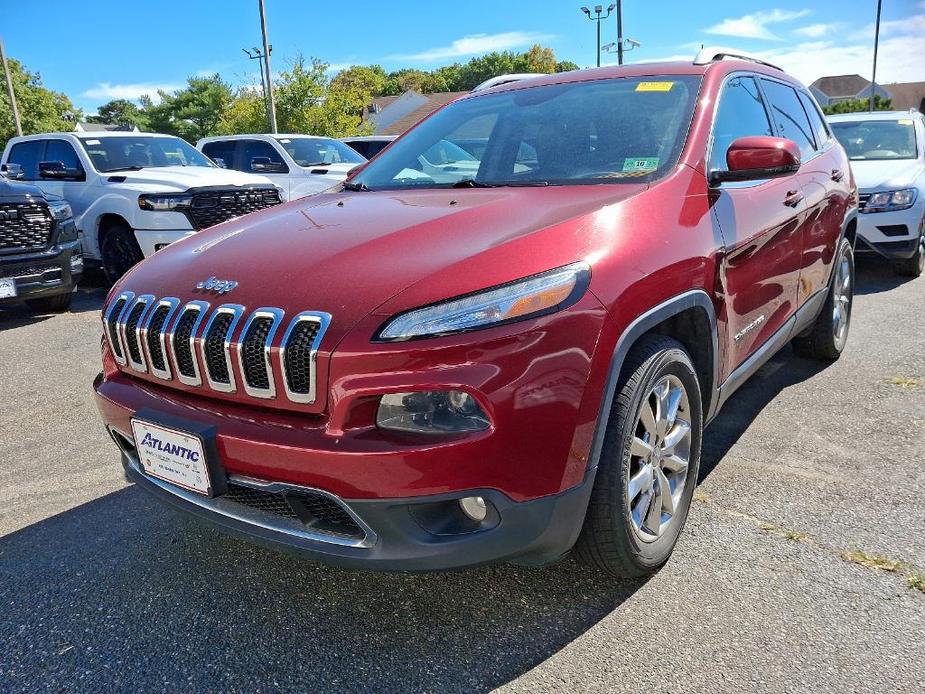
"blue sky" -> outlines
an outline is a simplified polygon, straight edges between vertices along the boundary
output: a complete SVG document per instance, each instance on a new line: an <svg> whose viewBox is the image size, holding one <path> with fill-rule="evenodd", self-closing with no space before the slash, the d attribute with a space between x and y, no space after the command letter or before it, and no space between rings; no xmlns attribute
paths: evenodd
<svg viewBox="0 0 925 694"><path fill-rule="evenodd" d="M47 87L66 92L77 105L90 112L110 98L136 98L142 93L181 87L187 76L218 71L233 83L253 81L257 65L245 57L240 48L258 45L260 38L257 0L125 2L98 0L80 5L60 0L0 0L0 33L8 54L40 72ZM580 11L581 0L428 2L324 3L305 0L265 0L275 72L297 53L321 58L333 66L378 62L388 69L403 67L431 68L492 50L523 50L536 41L554 48L558 57L586 66L594 63L596 38L593 24ZM858 72L869 77L876 0L759 0L683 2L624 0L624 34L643 43L626 58L634 61L693 56L700 44L734 45L769 57L807 83L822 75ZM878 82L925 80L925 0L884 0ZM603 44L615 40L615 17L603 24ZM615 62L615 56L603 54L603 63Z"/></svg>

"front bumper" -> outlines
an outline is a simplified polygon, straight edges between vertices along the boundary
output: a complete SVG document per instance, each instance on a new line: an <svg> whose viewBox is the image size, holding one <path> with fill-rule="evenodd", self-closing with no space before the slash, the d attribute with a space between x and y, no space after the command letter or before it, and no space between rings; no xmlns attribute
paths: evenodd
<svg viewBox="0 0 925 694"><path fill-rule="evenodd" d="M888 212L862 213L858 215L858 241L856 250L861 253L873 253L890 260L900 260L912 257L916 251L918 239L922 233L925 222L925 201L920 200L910 209Z"/></svg>
<svg viewBox="0 0 925 694"><path fill-rule="evenodd" d="M579 485L559 494L519 503L492 489L479 489L433 496L398 499L337 499L363 529L363 536L351 538L315 532L293 520L259 508L232 501L226 495L210 499L146 475L139 463L130 437L110 427L110 432L120 450L126 479L163 502L221 530L275 550L285 551L311 560L347 568L387 571L430 571L456 569L500 562L540 567L557 561L573 546L580 532L595 478L591 469ZM458 498L479 495L488 502L489 513L484 523L459 522ZM228 481L244 483L246 479L231 475Z"/></svg>
<svg viewBox="0 0 925 694"><path fill-rule="evenodd" d="M189 229L183 230L148 230L140 229L135 231L135 237L145 258L149 257L162 248L173 243L196 233L197 232Z"/></svg>
<svg viewBox="0 0 925 694"><path fill-rule="evenodd" d="M5 256L0 256L0 278L15 278L17 297L0 299L0 305L14 303L19 301L44 298L74 291L82 275L83 265L79 240L57 244L46 250Z"/></svg>

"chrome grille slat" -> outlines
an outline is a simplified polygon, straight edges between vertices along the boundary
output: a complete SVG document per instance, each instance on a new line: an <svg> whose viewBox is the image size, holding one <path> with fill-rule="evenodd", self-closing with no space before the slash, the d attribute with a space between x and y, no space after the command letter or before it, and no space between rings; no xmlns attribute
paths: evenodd
<svg viewBox="0 0 925 694"><path fill-rule="evenodd" d="M191 386L202 386L202 380L195 349L195 343L199 329L205 318L209 309L209 303L204 301L190 301L180 309L176 322L169 333L167 341L177 372L177 378L181 383Z"/></svg>
<svg viewBox="0 0 925 694"><path fill-rule="evenodd" d="M283 312L278 308L264 307L253 312L243 327L237 350L238 362L242 375L244 389L246 393L254 397L265 398L274 398L276 394L275 381L271 359L271 351L273 340L283 317Z"/></svg>
<svg viewBox="0 0 925 694"><path fill-rule="evenodd" d="M147 363L141 342L140 327L144 322L148 310L155 300L153 295L148 294L137 296L129 309L123 313L124 318L120 317L120 329L123 343L126 349L124 355L130 367L136 371L143 373L147 371Z"/></svg>
<svg viewBox="0 0 925 694"><path fill-rule="evenodd" d="M119 365L126 365L125 351L119 326L135 295L131 292L121 292L112 302L106 312L104 320L106 334L113 357Z"/></svg>
<svg viewBox="0 0 925 694"><path fill-rule="evenodd" d="M310 404L316 400L316 359L318 347L331 320L331 316L327 313L306 311L295 316L290 323L284 335L280 349L280 357L285 389L288 399L294 402Z"/></svg>
<svg viewBox="0 0 925 694"><path fill-rule="evenodd" d="M243 306L232 304L223 304L215 309L208 321L202 335L198 340L206 377L209 387L220 392L235 392L237 387L230 355L231 338L244 310Z"/></svg>
<svg viewBox="0 0 925 694"><path fill-rule="evenodd" d="M179 299L171 297L160 299L155 305L142 329L142 345L147 349L151 372L155 376L164 380L171 380L172 372L166 348L166 330L179 304Z"/></svg>

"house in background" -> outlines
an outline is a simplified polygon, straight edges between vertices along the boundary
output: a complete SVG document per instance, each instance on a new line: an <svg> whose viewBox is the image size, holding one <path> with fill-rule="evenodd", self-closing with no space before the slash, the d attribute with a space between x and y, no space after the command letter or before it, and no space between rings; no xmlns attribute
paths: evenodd
<svg viewBox="0 0 925 694"><path fill-rule="evenodd" d="M419 121L453 100L469 93L465 91L459 92L446 92L427 94L422 94L412 91L408 91L399 96L388 96L376 97L368 109L366 119L375 126L374 135L400 135Z"/></svg>
<svg viewBox="0 0 925 694"><path fill-rule="evenodd" d="M871 81L857 74L849 75L825 76L814 81L808 88L821 106L825 107L840 102L871 97ZM891 98L889 92L880 85L874 84L874 95L879 95L881 99Z"/></svg>
<svg viewBox="0 0 925 694"><path fill-rule="evenodd" d="M118 125L77 121L73 132L140 132L137 126L129 125Z"/></svg>
<svg viewBox="0 0 925 694"><path fill-rule="evenodd" d="M892 108L895 110L906 111L904 110L915 109L925 114L925 82L910 82L908 83L896 83L884 85L884 87L889 93L892 99Z"/></svg>

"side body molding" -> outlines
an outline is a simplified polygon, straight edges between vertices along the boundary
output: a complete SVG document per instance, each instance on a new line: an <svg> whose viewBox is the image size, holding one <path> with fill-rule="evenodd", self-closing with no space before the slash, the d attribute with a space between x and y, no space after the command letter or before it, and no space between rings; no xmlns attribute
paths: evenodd
<svg viewBox="0 0 925 694"><path fill-rule="evenodd" d="M719 353L717 324L714 306L710 297L704 290L695 289L676 296L650 309L638 317L623 331L618 340L611 360L588 463L589 469L596 469L598 465L617 385L624 361L632 346L642 335L666 320L691 308L701 308L705 313L709 321L713 356L713 382L704 412L704 421L708 422L713 416L718 408Z"/></svg>

